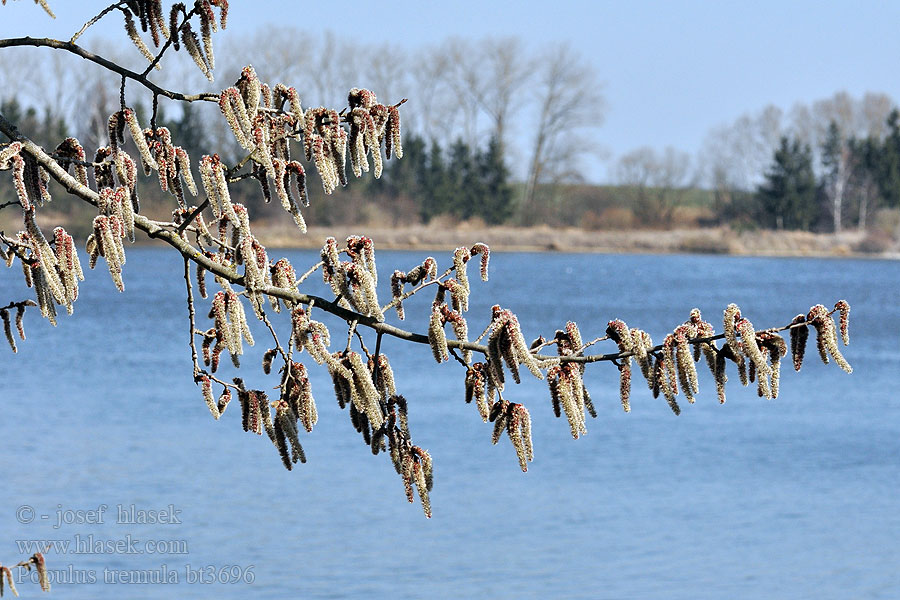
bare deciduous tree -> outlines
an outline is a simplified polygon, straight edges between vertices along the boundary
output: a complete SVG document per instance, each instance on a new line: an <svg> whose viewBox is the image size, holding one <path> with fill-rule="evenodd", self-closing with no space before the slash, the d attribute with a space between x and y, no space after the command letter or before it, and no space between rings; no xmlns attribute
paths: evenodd
<svg viewBox="0 0 900 600"><path fill-rule="evenodd" d="M715 127L707 134L701 154L703 162L707 165L708 177L716 173L720 181L737 190L751 190L758 184L784 132L783 119L783 111L774 105L770 105L757 113L748 113L741 116L732 124ZM713 181L709 181L713 186L718 185Z"/></svg>
<svg viewBox="0 0 900 600"><path fill-rule="evenodd" d="M543 55L535 69L535 79L531 87L537 100L537 120L534 128L530 164L527 176L524 202L526 225L529 215L536 216L536 195L538 183L557 182L580 173L579 159L582 154L592 149L593 141L587 133L602 124L606 107L601 85L591 67L568 46L564 44L552 49Z"/></svg>

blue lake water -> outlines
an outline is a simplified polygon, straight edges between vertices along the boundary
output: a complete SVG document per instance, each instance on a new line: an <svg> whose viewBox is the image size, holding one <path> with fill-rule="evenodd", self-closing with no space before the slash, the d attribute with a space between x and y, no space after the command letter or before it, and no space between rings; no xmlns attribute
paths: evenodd
<svg viewBox="0 0 900 600"><path fill-rule="evenodd" d="M472 280L470 331L481 331L495 302L516 311L528 339L551 335L569 319L577 321L586 339L603 334L608 320L618 318L647 330L658 342L696 306L720 329L722 308L734 301L758 327L784 324L814 303L851 302L851 376L821 362L811 346L802 372L784 369L779 399L766 401L731 377L726 405L718 405L710 376L701 370L701 395L677 417L636 378L630 415L619 407L617 373L610 364L591 365L585 378L599 413L582 439L572 440L565 420L554 419L545 383L532 379L508 388L507 397L530 407L536 458L523 475L508 439L491 446L491 429L463 399L463 370L457 363L435 364L427 347L384 338L383 351L392 359L399 392L408 397L413 441L432 452L435 468L432 520L405 500L402 482L385 455L372 456L337 405L327 373L308 359L320 424L302 439L309 462L287 472L268 440L242 431L236 406L214 422L191 378L181 260L165 249L129 249L124 294L116 294L102 263L88 275L74 313L52 328L31 312L18 356L0 347L0 453L0 561L10 564L28 556L16 543L20 540L69 540L69 550L50 549L46 559L57 580L94 577L95 583L55 583L51 598L242 598L248 596L314 598L900 598L900 301L900 263L882 261L716 257L493 253L489 283ZM258 366L266 331L254 326L257 345L247 353L241 375L253 388L275 387ZM118 524L116 507L175 511L176 524ZM409 269L427 253L378 252L383 286L393 268ZM405 328L425 332L430 297L408 301ZM0 302L21 298L20 269L0 270ZM276 250L299 269L317 260L314 252ZM126 583L137 572L179 580L168 584ZM65 518L95 521L57 525L58 511L94 511L106 504L104 515L62 512ZM346 338L339 321L327 320L337 347ZM22 597L37 597L37 585L21 582ZM308 289L324 294L320 277L313 277ZM234 375L224 356L222 376ZM435 256L447 266L450 252Z"/></svg>

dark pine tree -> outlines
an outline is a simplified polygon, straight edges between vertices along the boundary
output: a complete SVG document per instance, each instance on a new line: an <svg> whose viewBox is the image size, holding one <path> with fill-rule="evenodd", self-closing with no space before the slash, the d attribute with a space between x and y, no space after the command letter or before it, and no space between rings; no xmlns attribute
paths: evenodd
<svg viewBox="0 0 900 600"><path fill-rule="evenodd" d="M875 164L876 180L878 184L879 194L886 205L892 207L900 206L900 112L895 109L890 114L887 121L889 131L882 144Z"/></svg>
<svg viewBox="0 0 900 600"><path fill-rule="evenodd" d="M453 192L447 168L444 161L442 148L436 141L432 140L429 151L428 159L422 178L422 193L419 200L420 214L423 222L427 223L437 215L448 212L453 199Z"/></svg>
<svg viewBox="0 0 900 600"><path fill-rule="evenodd" d="M476 214L480 216L489 224L499 224L505 221L512 213L513 190L508 182L509 172L504 160L502 143L494 136L490 140L486 150L478 154L478 168L484 194L480 203Z"/></svg>
<svg viewBox="0 0 900 600"><path fill-rule="evenodd" d="M460 220L468 219L478 214L479 206L484 196L484 187L478 172L478 166L470 146L460 138L450 147L450 160L448 168L449 174L448 178L453 191L453 196L449 211Z"/></svg>
<svg viewBox="0 0 900 600"><path fill-rule="evenodd" d="M773 163L765 175L766 181L758 188L757 195L760 212L760 220L764 225L778 229L792 229L809 230L818 217L817 188L813 167L811 149L796 139L791 140L785 135L775 153Z"/></svg>

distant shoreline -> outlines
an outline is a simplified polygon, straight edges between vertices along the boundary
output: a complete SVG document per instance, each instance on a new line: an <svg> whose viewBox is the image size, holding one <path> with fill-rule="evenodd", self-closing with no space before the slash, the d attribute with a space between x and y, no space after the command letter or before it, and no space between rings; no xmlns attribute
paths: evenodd
<svg viewBox="0 0 900 600"><path fill-rule="evenodd" d="M494 251L521 252L574 252L620 254L711 254L739 256L820 257L855 257L900 260L900 247L886 234L848 230L839 234L792 231L754 230L737 231L728 227L618 230L588 230L576 228L556 228L544 225L530 227L490 226L468 222L434 222L429 225L405 225L391 228L382 224L364 225L310 226L307 234L301 234L291 221L260 219L252 224L253 234L268 248L320 249L328 236L341 240L350 235L368 235L379 249L415 250L440 252L479 242L487 243ZM68 226L68 219L57 214L42 214L38 220L41 227ZM155 241L138 237L137 245L155 245ZM13 230L19 225L9 222L9 229ZM76 230L76 239L82 238Z"/></svg>
<svg viewBox="0 0 900 600"><path fill-rule="evenodd" d="M353 226L311 227L305 235L282 223L260 223L253 225L254 233L266 247L297 248L320 248L329 235L341 240L348 236L365 234L374 240L376 248L410 250L444 250L485 241L494 251L545 252L647 253L683 253L751 256L900 258L900 253L861 251L867 234L854 231L834 235L794 231L780 232L764 230L737 232L725 227L666 230L590 231L573 228L560 229L543 226L525 228L505 226L492 227L459 225L455 227L407 226L392 228L381 226Z"/></svg>

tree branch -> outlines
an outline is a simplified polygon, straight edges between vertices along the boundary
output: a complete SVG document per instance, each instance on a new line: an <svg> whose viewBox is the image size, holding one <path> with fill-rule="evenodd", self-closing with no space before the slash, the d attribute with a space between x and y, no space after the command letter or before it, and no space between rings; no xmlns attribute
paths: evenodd
<svg viewBox="0 0 900 600"><path fill-rule="evenodd" d="M270 286L261 286L256 292L296 303L309 305L313 303L321 309L349 323L356 322L377 332L408 341L423 344L429 344L428 335L411 332L386 323L377 321L375 317L364 315L340 306L334 301L310 294L301 293L297 290ZM189 244L178 232L165 229L158 223L136 213L134 219L135 227L145 232L149 237L162 240L180 252L185 258L201 265L209 271L233 284L245 287L244 277L235 270L210 259L200 250ZM0 113L0 130L12 140L21 142L24 151L30 154L70 193L95 206L100 202L98 193L82 185L59 165L35 143L18 133L16 128ZM583 356L556 356L534 355L537 360L558 360L562 362L590 363L604 361L613 361L633 355L633 351ZM447 339L448 347L478 352L484 355L488 355L488 347L477 343ZM695 344L724 338L724 333L710 337L691 339L690 343ZM767 329L765 331L780 332L806 323ZM658 345L647 352L657 352L663 349L663 345Z"/></svg>
<svg viewBox="0 0 900 600"><path fill-rule="evenodd" d="M23 37L23 38L0 39L0 48L25 46L46 47L67 51L97 64L126 78L141 84L156 95L161 95L171 99L188 102L203 101L218 102L219 96L214 93L204 93L188 95L168 90L163 88L149 80L147 76L127 69L103 57L93 53L73 43L49 38L39 38Z"/></svg>
<svg viewBox="0 0 900 600"><path fill-rule="evenodd" d="M195 378L201 370L198 360L198 355L194 338L195 334L195 308L193 298L192 285L190 277L190 261L185 256L184 261L184 277L186 284L187 304L189 319L189 331L190 335L189 342L194 370L193 374Z"/></svg>
<svg viewBox="0 0 900 600"><path fill-rule="evenodd" d="M84 24L81 29L70 38L69 42L74 44L79 37L91 26L97 22L108 13L113 11L125 4L123 0L107 7Z"/></svg>

